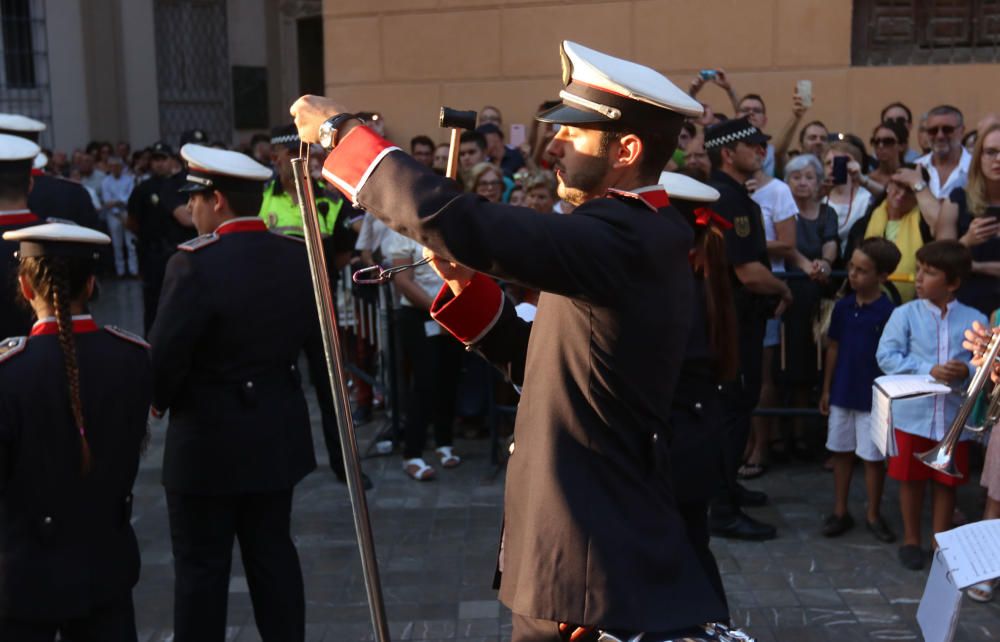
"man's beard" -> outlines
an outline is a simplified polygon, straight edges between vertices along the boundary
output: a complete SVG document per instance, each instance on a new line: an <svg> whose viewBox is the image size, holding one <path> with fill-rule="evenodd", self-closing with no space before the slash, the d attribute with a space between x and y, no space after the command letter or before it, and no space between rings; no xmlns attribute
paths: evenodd
<svg viewBox="0 0 1000 642"><path fill-rule="evenodd" d="M592 157L579 156L578 160L579 166L571 172L563 166L557 192L560 198L575 206L579 206L588 200L600 196L596 191L605 179L608 169L606 149L604 154Z"/></svg>

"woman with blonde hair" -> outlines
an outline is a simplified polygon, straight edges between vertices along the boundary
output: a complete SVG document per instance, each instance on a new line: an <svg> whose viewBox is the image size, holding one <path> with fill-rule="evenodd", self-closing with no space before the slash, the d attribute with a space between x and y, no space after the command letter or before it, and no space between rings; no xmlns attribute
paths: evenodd
<svg viewBox="0 0 1000 642"><path fill-rule="evenodd" d="M971 251L973 258L972 274L963 283L956 295L959 301L989 315L1000 306L1000 223L1000 123L993 123L980 131L974 148L967 186L953 190L942 206L938 221L937 239L957 239Z"/></svg>
<svg viewBox="0 0 1000 642"><path fill-rule="evenodd" d="M494 203L500 203L505 187L501 170L490 162L481 162L471 167L466 174L466 190L479 195Z"/></svg>

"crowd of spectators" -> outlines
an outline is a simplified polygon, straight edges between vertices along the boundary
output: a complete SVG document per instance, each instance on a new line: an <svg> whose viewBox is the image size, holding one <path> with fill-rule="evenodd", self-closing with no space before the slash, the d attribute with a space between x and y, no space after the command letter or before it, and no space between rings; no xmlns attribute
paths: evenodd
<svg viewBox="0 0 1000 642"><path fill-rule="evenodd" d="M931 106L918 116L903 102L891 103L871 119L867 144L860 134L838 129L839 124L806 119L815 97L798 93L792 95L792 116L769 142L760 145L761 166L743 185L761 210L771 272L789 284L792 302L768 323L764 341L761 408L799 409L784 419L758 413L739 473L744 480L766 474L769 466L795 456L823 461L828 470L847 465L822 448L837 356L831 318L837 319L836 305L865 279L848 277L847 271L885 276L877 285L894 307L922 297L919 286L928 271L944 265L957 303L991 318L1000 307L1000 120L992 114L979 116L973 128L959 109L947 104ZM490 378L470 365L470 358L450 349L452 339L423 326L438 281L428 269L401 278L397 285L402 301L401 345L409 363L421 363L404 386L409 398L403 467L414 480L430 479L436 472L422 457L429 424L433 423L439 461L446 468L462 461L452 448L451 425L455 407L462 416L463 396L489 385ZM559 126L534 121L529 127L506 124L498 107L480 108L478 126L460 136L458 181L466 191L494 203L516 204L546 215L568 215L573 207L559 197L553 159L546 151ZM119 275L136 275L133 235L121 223L131 190L150 176L151 150L131 150L129 144L96 142L72 153L49 152L46 172L81 182L87 189L115 242L114 270ZM721 69L698 75L688 90L696 97L708 83L720 87L730 99L725 107L706 104L704 116L684 124L675 153L665 168L707 182L718 171L705 147L706 128L727 121L726 111L767 133L769 125L765 97L754 93L738 94L730 77ZM389 230L368 215L357 223L359 262L403 265L420 260L420 247ZM408 142L414 160L443 175L449 163L449 145L420 134ZM270 138L256 135L244 150L262 163L271 163ZM838 495L836 511L822 528L831 537L845 530L845 500ZM538 293L511 286L520 313L530 319ZM951 242L950 251L969 253L968 274L937 248L936 242ZM994 437L987 470L1000 477L1000 444ZM888 538L876 505L867 512L869 525ZM322 150L313 151L312 176L321 182ZM988 510L1000 514L1000 490L990 488ZM868 240L881 239L898 251L898 261L885 259L890 252ZM385 120L375 112L364 117L383 133ZM180 161L171 156L171 172L181 171Z"/></svg>

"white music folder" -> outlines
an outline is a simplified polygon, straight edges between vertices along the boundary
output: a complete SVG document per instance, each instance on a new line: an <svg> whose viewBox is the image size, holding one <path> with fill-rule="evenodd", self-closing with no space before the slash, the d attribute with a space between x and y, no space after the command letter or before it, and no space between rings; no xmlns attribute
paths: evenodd
<svg viewBox="0 0 1000 642"><path fill-rule="evenodd" d="M952 388L935 380L928 375L885 375L875 379L872 389L873 395L870 428L873 441L882 453L887 456L896 456L898 452L894 434L892 416L892 400L909 399L949 393Z"/></svg>
<svg viewBox="0 0 1000 642"><path fill-rule="evenodd" d="M930 574L917 613L917 619L926 642L951 642L956 630L963 589L975 584L1000 577L1000 518L970 524L935 535L939 547L934 556Z"/></svg>

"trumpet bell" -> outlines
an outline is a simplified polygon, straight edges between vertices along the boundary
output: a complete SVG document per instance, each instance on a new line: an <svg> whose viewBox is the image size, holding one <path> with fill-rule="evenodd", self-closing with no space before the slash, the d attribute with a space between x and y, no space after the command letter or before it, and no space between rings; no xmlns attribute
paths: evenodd
<svg viewBox="0 0 1000 642"><path fill-rule="evenodd" d="M951 446L947 441L942 441L930 450L920 453L913 454L919 461L937 471L949 476L961 479L963 476L955 463L953 443Z"/></svg>

